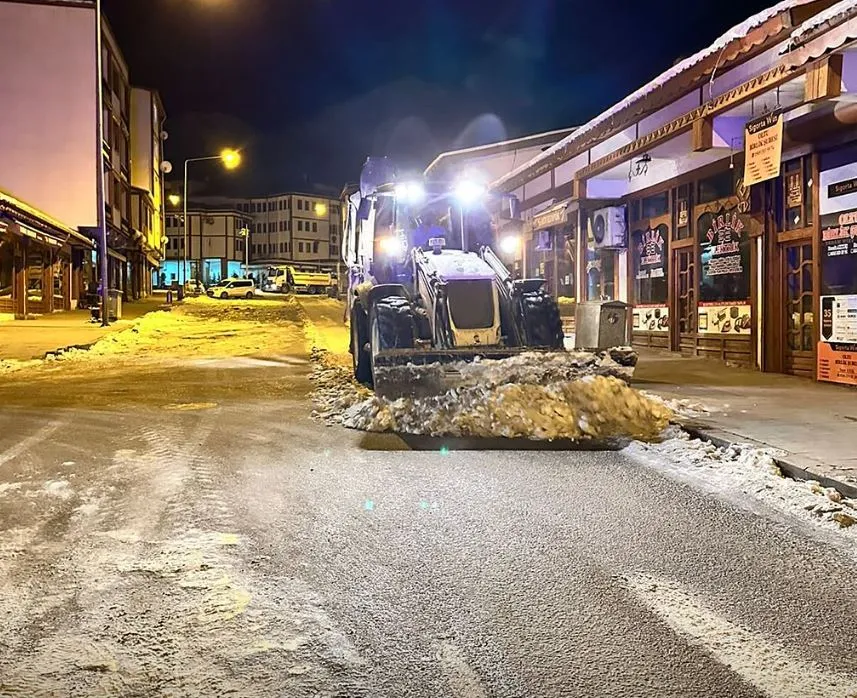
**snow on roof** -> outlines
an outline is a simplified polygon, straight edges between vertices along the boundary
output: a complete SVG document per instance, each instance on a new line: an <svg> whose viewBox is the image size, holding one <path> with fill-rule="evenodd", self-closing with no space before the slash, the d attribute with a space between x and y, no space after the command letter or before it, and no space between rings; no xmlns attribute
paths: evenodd
<svg viewBox="0 0 857 698"><path fill-rule="evenodd" d="M576 127L568 127L560 129L538 133L501 141L495 141L481 145L447 151L440 153L428 166L424 171L427 172L436 166L441 160L456 156L477 153L482 151L522 144L528 141L538 140L562 134L568 135Z"/></svg>
<svg viewBox="0 0 857 698"><path fill-rule="evenodd" d="M790 38L792 43L797 43L805 36L827 23L836 23L837 21L846 19L848 15L857 12L857 0L841 0L832 6L812 17L803 23L793 31Z"/></svg>
<svg viewBox="0 0 857 698"><path fill-rule="evenodd" d="M0 206L6 204L12 208L43 222L56 229L66 234L88 243L93 244L90 240L74 229L47 214L4 191L0 190Z"/></svg>
<svg viewBox="0 0 857 698"><path fill-rule="evenodd" d="M713 43L690 57L678 63L639 89L577 129L573 133L524 164L494 182L493 186L499 186L504 182L523 173L536 164L546 159L566 146L581 138L609 120L620 112L704 60L724 50L729 44L746 36L750 32L781 13L814 1L815 0L782 0L775 5L754 15L725 33ZM843 0L842 4L854 4L855 0Z"/></svg>

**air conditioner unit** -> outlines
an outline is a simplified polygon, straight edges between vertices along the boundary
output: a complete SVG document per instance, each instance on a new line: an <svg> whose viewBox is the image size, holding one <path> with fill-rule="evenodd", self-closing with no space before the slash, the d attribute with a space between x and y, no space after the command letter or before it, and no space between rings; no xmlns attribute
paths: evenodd
<svg viewBox="0 0 857 698"><path fill-rule="evenodd" d="M616 206L596 210L592 212L589 221L589 231L596 248L617 248L622 249L627 247L627 235L626 212L625 206Z"/></svg>

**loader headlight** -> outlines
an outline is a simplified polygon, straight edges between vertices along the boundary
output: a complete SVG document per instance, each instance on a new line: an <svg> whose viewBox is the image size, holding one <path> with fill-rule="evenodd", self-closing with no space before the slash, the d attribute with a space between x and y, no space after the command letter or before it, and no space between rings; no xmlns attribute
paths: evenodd
<svg viewBox="0 0 857 698"><path fill-rule="evenodd" d="M456 199L462 206L466 207L471 206L481 200L486 191L485 186L474 180L469 178L462 178L455 185L453 193Z"/></svg>
<svg viewBox="0 0 857 698"><path fill-rule="evenodd" d="M425 190L422 184L418 182L403 182L396 185L395 190L396 197L405 204L417 204L423 201L425 197Z"/></svg>
<svg viewBox="0 0 857 698"><path fill-rule="evenodd" d="M380 245L382 252L391 256L400 256L403 250L403 242L397 237L390 236L381 238Z"/></svg>
<svg viewBox="0 0 857 698"><path fill-rule="evenodd" d="M515 235L510 235L503 238L500 242L500 248L503 253L510 255L515 253L518 251L520 244L520 238Z"/></svg>

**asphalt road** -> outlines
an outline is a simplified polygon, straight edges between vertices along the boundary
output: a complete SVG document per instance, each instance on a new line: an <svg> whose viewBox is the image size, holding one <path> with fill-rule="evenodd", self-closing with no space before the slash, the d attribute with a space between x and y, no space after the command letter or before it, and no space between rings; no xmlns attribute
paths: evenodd
<svg viewBox="0 0 857 698"><path fill-rule="evenodd" d="M794 524L742 508L664 476L638 453L445 452L411 452L398 440L320 426L309 419L307 357L299 354L160 366L0 382L0 696L399 696L464 698L558 696L767 696L804 698L857 695L855 562ZM309 303L310 314L336 314Z"/></svg>

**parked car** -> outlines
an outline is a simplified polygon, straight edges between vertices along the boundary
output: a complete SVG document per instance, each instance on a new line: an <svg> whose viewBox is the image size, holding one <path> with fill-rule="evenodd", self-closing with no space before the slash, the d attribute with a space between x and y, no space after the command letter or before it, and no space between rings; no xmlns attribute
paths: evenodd
<svg viewBox="0 0 857 698"><path fill-rule="evenodd" d="M198 280L192 280L186 282L184 286L184 292L185 296L197 296L205 294L206 292L205 286Z"/></svg>
<svg viewBox="0 0 857 698"><path fill-rule="evenodd" d="M226 279L207 290L207 296L224 299L231 298L253 298L256 290L255 283L252 279Z"/></svg>

